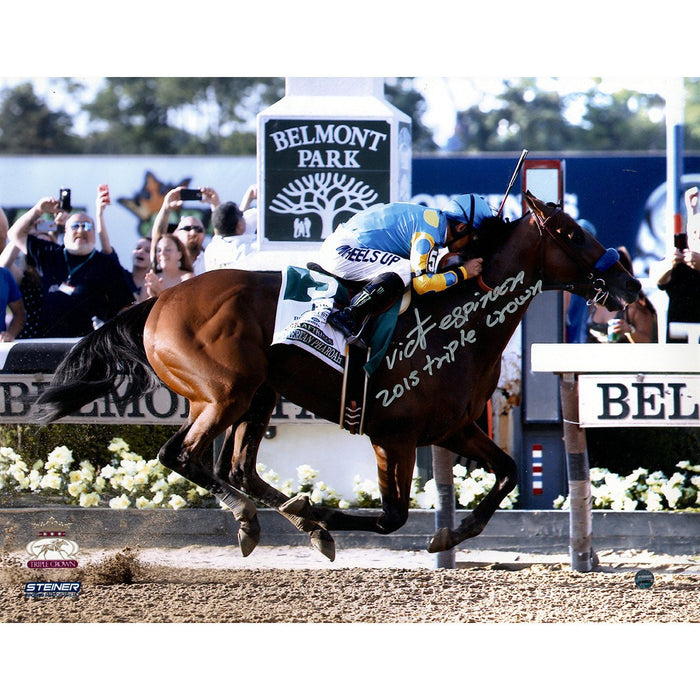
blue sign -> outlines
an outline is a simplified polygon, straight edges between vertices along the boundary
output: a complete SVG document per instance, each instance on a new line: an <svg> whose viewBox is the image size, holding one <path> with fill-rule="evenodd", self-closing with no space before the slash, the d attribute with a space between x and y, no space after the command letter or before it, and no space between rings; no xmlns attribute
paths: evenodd
<svg viewBox="0 0 700 700"><path fill-rule="evenodd" d="M584 218L595 225L600 242L607 247L625 246L635 261L635 273L639 276L647 276L649 261L663 259L666 249L666 154L612 154L582 154L556 156L565 163L565 209L573 218ZM509 182L518 159L517 153L494 156L484 154L445 157L413 156L413 200L439 207L453 194L472 192L486 196L493 209L497 209ZM700 186L700 155L684 157L681 192L694 185ZM520 215L518 181L509 197L512 201L504 209L504 215L513 218ZM542 156L531 153L530 159L538 159ZM433 197L438 201L427 201Z"/></svg>

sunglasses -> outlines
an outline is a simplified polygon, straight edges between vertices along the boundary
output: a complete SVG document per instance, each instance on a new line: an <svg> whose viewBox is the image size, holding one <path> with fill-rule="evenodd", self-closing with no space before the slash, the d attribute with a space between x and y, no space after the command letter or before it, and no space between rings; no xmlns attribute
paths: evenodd
<svg viewBox="0 0 700 700"><path fill-rule="evenodd" d="M78 229L82 227L84 231L91 231L93 228L93 223L84 221L82 222L78 222L71 224L70 229L73 231L78 231Z"/></svg>
<svg viewBox="0 0 700 700"><path fill-rule="evenodd" d="M182 226L177 230L183 230L188 232L194 230L195 232L202 233L204 232L204 228L200 226L196 226L187 225L183 226Z"/></svg>

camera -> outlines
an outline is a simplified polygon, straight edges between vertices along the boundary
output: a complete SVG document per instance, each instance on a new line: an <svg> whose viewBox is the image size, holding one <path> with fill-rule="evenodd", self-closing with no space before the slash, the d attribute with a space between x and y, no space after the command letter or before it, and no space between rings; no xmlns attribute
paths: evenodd
<svg viewBox="0 0 700 700"><path fill-rule="evenodd" d="M72 211L71 198L71 190L68 188L61 188L59 194L59 208L63 211L68 213Z"/></svg>
<svg viewBox="0 0 700 700"><path fill-rule="evenodd" d="M680 250L684 250L688 248L688 238L687 233L679 233L674 235L674 245L676 249Z"/></svg>
<svg viewBox="0 0 700 700"><path fill-rule="evenodd" d="M202 200L202 192L198 189L183 189L180 193L180 200Z"/></svg>

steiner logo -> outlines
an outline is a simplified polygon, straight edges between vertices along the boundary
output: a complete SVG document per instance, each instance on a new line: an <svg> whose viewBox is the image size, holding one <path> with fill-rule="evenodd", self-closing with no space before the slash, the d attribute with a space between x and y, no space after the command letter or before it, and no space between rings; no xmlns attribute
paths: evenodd
<svg viewBox="0 0 700 700"><path fill-rule="evenodd" d="M46 597L73 597L79 595L81 588L81 582L29 582L25 584L24 591L25 597L43 598Z"/></svg>

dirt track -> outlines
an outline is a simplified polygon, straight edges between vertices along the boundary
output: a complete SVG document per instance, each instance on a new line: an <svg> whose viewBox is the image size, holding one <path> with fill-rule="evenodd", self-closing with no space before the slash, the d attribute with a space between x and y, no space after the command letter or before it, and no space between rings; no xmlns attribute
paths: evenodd
<svg viewBox="0 0 700 700"><path fill-rule="evenodd" d="M655 582L649 591L635 587L636 566L604 567L593 573L572 572L568 564L476 563L457 569L329 567L299 568L213 568L158 565L127 549L88 564L70 573L60 572L42 580L81 580L83 589L78 598L33 599L24 597L23 583L43 576L31 573L16 556L5 556L0 573L0 622L141 622L158 623L217 622L240 623L315 622L337 623L534 622L700 622L700 577L696 568L684 571L663 566L654 570Z"/></svg>

